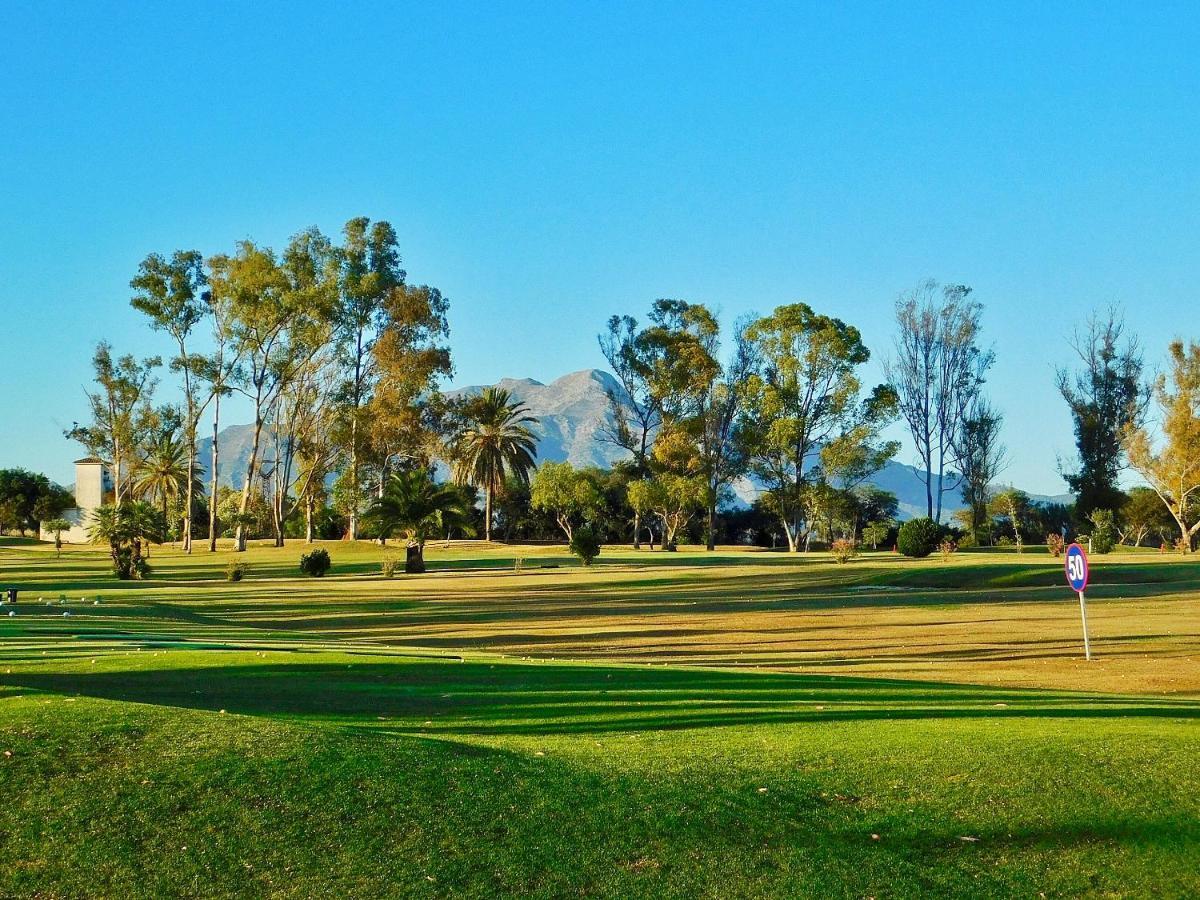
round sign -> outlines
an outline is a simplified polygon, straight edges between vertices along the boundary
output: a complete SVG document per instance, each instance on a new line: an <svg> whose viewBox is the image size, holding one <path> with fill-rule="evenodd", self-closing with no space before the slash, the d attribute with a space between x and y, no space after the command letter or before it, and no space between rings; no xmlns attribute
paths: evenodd
<svg viewBox="0 0 1200 900"><path fill-rule="evenodd" d="M1089 567L1086 553L1078 543L1073 543L1066 549L1065 567L1066 579L1071 588L1077 592L1083 592L1087 586L1089 574Z"/></svg>

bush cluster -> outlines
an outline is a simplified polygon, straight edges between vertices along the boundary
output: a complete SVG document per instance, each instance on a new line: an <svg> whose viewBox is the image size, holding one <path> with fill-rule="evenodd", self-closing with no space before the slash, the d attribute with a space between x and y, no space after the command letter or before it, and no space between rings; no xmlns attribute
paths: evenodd
<svg viewBox="0 0 1200 900"><path fill-rule="evenodd" d="M327 551L323 548L318 548L302 555L299 564L301 573L311 577L322 577L331 567L331 560Z"/></svg>
<svg viewBox="0 0 1200 900"><path fill-rule="evenodd" d="M897 548L900 553L913 558L923 558L928 556L938 547L942 537L942 528L930 518L921 518L907 521L900 526L897 538Z"/></svg>
<svg viewBox="0 0 1200 900"><path fill-rule="evenodd" d="M1047 548L1052 557L1056 558L1061 557L1065 549L1065 542L1060 534L1051 533L1046 536Z"/></svg>
<svg viewBox="0 0 1200 900"><path fill-rule="evenodd" d="M228 582L240 582L246 574L247 568L246 564L240 560L232 559L228 561L225 571L225 577Z"/></svg>
<svg viewBox="0 0 1200 900"><path fill-rule="evenodd" d="M389 579L393 578L399 565L398 560L394 557L386 557L381 563L381 573L383 577Z"/></svg>

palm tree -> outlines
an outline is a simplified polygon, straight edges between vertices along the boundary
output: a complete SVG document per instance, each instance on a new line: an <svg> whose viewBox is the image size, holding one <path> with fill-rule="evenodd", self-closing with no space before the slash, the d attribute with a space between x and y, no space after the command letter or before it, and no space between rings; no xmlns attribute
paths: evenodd
<svg viewBox="0 0 1200 900"><path fill-rule="evenodd" d="M452 443L455 479L460 483L470 483L485 490L485 539L491 541L493 495L502 488L505 480L510 474L524 484L528 484L530 472L535 465L537 439L530 427L539 422L522 403L513 400L508 391L490 387L466 405L467 425Z"/></svg>
<svg viewBox="0 0 1200 900"><path fill-rule="evenodd" d="M165 524L158 511L149 503L141 501L127 502L117 505L103 505L92 511L87 530L89 540L95 543L108 543L115 573L122 579L140 578L149 571L143 560L143 545L148 549L149 541L162 542Z"/></svg>
<svg viewBox="0 0 1200 900"><path fill-rule="evenodd" d="M186 493L188 478L188 451L184 443L169 433L163 432L149 445L145 457L137 462L134 469L133 493L136 498L158 500L164 523L168 517L168 505L170 501L177 500ZM198 483L194 481L194 490Z"/></svg>
<svg viewBox="0 0 1200 900"><path fill-rule="evenodd" d="M425 572L423 552L426 541L432 535L455 527L470 534L467 505L460 490L451 485L435 483L427 471L420 469L393 473L387 480L382 496L377 498L364 516L365 520L377 530L382 542L397 532L403 533L407 540L406 572L415 573Z"/></svg>

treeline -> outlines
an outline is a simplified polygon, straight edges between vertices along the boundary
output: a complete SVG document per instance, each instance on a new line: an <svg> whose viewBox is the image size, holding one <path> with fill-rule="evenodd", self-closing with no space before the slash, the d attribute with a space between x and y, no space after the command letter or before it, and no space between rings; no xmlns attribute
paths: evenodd
<svg viewBox="0 0 1200 900"><path fill-rule="evenodd" d="M882 385L864 386L861 374L871 355L856 327L798 302L738 322L726 334L708 306L676 299L655 300L644 318L614 314L599 334L599 347L619 386L609 394L610 424L599 438L626 450L626 459L609 470L577 471L536 460L536 419L503 390L452 400L441 389L453 371L447 316L449 301L437 288L408 281L391 224L356 218L335 242L313 227L294 236L281 252L244 240L229 252L206 257L195 250L146 256L132 280L132 304L174 347L167 359L115 355L107 342L96 347L90 421L67 434L114 464L116 508L137 502L157 510L160 532L191 546L229 534L240 551L251 537L403 538L418 551L432 535L568 539L581 524L605 538L672 549L679 541L752 541L798 549L839 538L883 545L897 524L896 498L869 483L899 448L883 432L899 420L910 435L930 520L943 522L946 495L960 495L966 508L955 524L964 542L1042 540L1049 533L1094 528L1097 516L1126 537L1158 534L1169 515L1187 549L1200 528L1200 425L1196 425L1200 350L1173 344L1170 376L1146 384L1140 350L1114 311L1075 339L1080 364L1059 371L1057 387L1074 417L1079 460L1062 471L1078 500L1073 508L1039 507L1018 491L996 489L1008 457L1001 439L1003 417L983 391L995 355L982 339L982 307L966 285L923 282L896 303L896 330ZM250 454L235 491L217 484L221 404L236 392L254 409ZM1128 465L1143 475L1159 504L1153 519L1145 492L1123 493L1117 482ZM732 509L733 488L749 479L758 495L749 509ZM179 386L174 398L158 403L159 375L165 366ZM211 424L211 458L198 460L198 433ZM1147 427L1152 400L1164 440Z"/></svg>

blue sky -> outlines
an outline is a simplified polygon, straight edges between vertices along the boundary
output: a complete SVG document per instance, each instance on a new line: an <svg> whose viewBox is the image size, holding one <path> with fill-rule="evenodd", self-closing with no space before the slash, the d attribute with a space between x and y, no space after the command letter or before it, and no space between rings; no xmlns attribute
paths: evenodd
<svg viewBox="0 0 1200 900"><path fill-rule="evenodd" d="M457 384L527 376L542 380L601 363L594 335L612 312L642 313L656 296L709 302L727 319L799 300L858 325L878 358L890 348L894 297L926 276L974 285L997 356L990 392L1007 415L1012 462L1005 477L1033 491L1058 492L1056 457L1072 453L1069 420L1052 384L1054 364L1069 360L1065 339L1090 310L1119 302L1157 365L1171 336L1200 337L1196 300L1200 214L1200 16L1185 4L430 4L30 4L0 3L0 305L7 388L0 392L0 466L24 465L69 482L77 448L62 440L61 429L83 416L90 349L100 337L140 354L167 350L128 306L128 280L146 252L184 247L221 252L245 236L276 246L310 223L334 233L353 215L387 218L397 226L409 275L449 295Z"/></svg>

